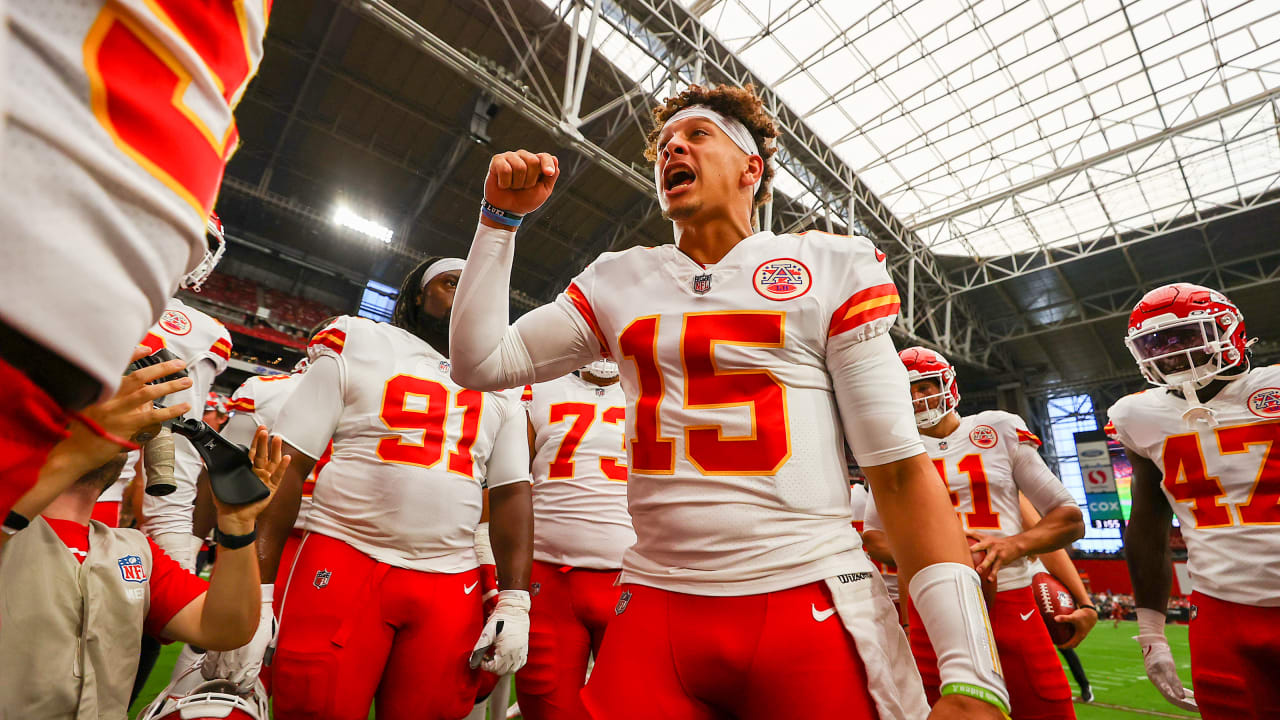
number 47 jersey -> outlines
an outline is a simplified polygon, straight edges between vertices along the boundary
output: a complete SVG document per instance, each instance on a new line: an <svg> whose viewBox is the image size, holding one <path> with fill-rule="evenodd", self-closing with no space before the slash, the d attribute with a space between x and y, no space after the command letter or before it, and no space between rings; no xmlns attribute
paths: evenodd
<svg viewBox="0 0 1280 720"><path fill-rule="evenodd" d="M495 487L530 479L526 422L518 391L484 393L461 388L450 380L448 360L417 336L392 325L344 315L314 336L308 349L311 364L281 412L275 432L313 458L319 458L332 437L332 452L317 480L305 529L344 541L374 559L393 566L428 572L456 573L477 567L473 536L482 508L482 486Z"/></svg>
<svg viewBox="0 0 1280 720"><path fill-rule="evenodd" d="M831 345L860 344L887 332L900 305L880 252L866 239L821 234L777 235L764 231L740 241L715 267L702 267L673 245L604 254L578 276L558 302L571 304L600 344L600 352L617 360L628 403L626 423L630 449L629 506L638 540L623 558L623 581L699 595L745 595L786 589L851 571L870 571L852 526L842 431L827 354ZM866 466L892 462L924 451L910 415L905 373L901 387L880 387L857 395L860 401L878 393L900 401L906 416L894 425L891 444L849 442Z"/></svg>
<svg viewBox="0 0 1280 720"><path fill-rule="evenodd" d="M1190 425L1181 418L1188 407L1186 400L1164 389L1152 389L1122 398L1108 410L1119 440L1128 448L1151 461L1162 474L1162 490L1177 517L1188 547L1188 568L1195 590L1225 601L1256 606L1280 606L1280 365L1250 369L1246 376L1231 382L1205 405L1215 414L1215 427L1200 421Z"/></svg>

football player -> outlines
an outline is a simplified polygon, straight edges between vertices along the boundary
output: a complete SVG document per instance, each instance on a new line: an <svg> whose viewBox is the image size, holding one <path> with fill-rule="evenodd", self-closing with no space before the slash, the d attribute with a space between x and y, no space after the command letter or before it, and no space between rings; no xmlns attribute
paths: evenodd
<svg viewBox="0 0 1280 720"><path fill-rule="evenodd" d="M953 366L940 354L922 347L911 347L899 353L909 379L916 420L930 458L942 476L961 521L974 543L973 552L985 552L985 558L977 567L978 574L997 584L991 611L994 636L1010 697L1013 719L1074 719L1071 693L1051 639L1039 616L1032 588L1031 556L1061 549L1084 535L1083 515L1073 499L1036 451L1041 443L1018 416L1002 411L985 411L962 417L957 411L960 395ZM909 609L910 643L931 702L938 701L940 682L938 660L941 650L930 643L930 630L922 624L914 606ZM868 549L878 560L891 561L897 554L890 550L878 509L878 496L868 500L865 537ZM1021 491L1043 517L1034 525L1023 524L1019 496Z"/></svg>
<svg viewBox="0 0 1280 720"><path fill-rule="evenodd" d="M532 525L526 421L518 392L484 393L462 388L449 378L448 318L463 260L431 258L417 266L403 281L391 324L342 316L312 338L308 350L310 364L275 421L299 468L285 477L284 494L264 519L262 547L264 582L276 580L282 546L295 522L302 482L332 439L332 452L318 479L283 605L272 673L275 718L366 718L375 699L378 717L460 718L474 706L483 677L468 664L481 661L485 670L501 675L523 665L527 647ZM475 536L486 482L489 490L492 543L501 588L494 611L484 618Z"/></svg>
<svg viewBox="0 0 1280 720"><path fill-rule="evenodd" d="M5 219L0 261L6 277L0 285L0 457L0 516L32 485L48 451L65 434L68 421L90 402L112 396L137 341L160 316L184 273L198 287L214 256L204 232L222 179L225 163L239 142L232 111L258 67L271 1L191 3L179 0L11 0L0 28L4 57L0 101L6 120L0 144L0 213Z"/></svg>
<svg viewBox="0 0 1280 720"><path fill-rule="evenodd" d="M579 695L586 678L589 658L598 656L609 620L614 616L620 590L615 585L624 552L636 539L627 508L627 473L624 436L625 397L618 379L618 366L610 360L595 361L574 374L532 386L527 390L535 524L529 661L515 679L523 715L530 720L584 720L588 717Z"/></svg>
<svg viewBox="0 0 1280 720"><path fill-rule="evenodd" d="M611 357L620 365L629 447L629 507L638 541L623 556L622 589L607 638L582 697L593 718L748 718L818 716L921 718L929 713L895 612L852 527L843 443L847 439L882 501L903 574L944 656L945 694L933 717L999 717L1007 703L974 570L958 522L913 424L905 374L888 335L900 304L882 255L866 238L822 234L778 235L752 228L752 213L769 195L776 128L751 88L694 86L658 107L648 149L659 203L675 228L675 243L604 254L585 269L553 304L534 309L508 328L508 290L517 225L549 197L559 173L556 157L524 151L502 153L491 159L480 221L461 282L451 328L455 380L477 389L511 388L560 376L590 361Z"/></svg>
<svg viewBox="0 0 1280 720"><path fill-rule="evenodd" d="M1133 466L1132 508L1124 549L1134 589L1140 643L1148 677L1174 706L1199 710L1203 718L1280 718L1280 686L1274 681L1280 662L1280 366L1252 367L1243 316L1238 307L1218 291L1187 283L1175 283L1152 290L1141 299L1130 315L1125 342L1146 380L1157 388L1120 398L1108 414ZM1170 525L1176 514L1188 548L1188 569L1194 586L1189 634L1193 693L1182 686L1163 630L1171 585Z"/></svg>

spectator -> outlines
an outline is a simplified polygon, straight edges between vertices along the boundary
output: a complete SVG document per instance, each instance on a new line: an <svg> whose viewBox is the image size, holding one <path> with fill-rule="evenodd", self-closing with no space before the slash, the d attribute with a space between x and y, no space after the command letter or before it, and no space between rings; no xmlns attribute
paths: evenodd
<svg viewBox="0 0 1280 720"><path fill-rule="evenodd" d="M257 628L260 596L254 541L255 519L271 498L246 506L217 506L220 551L210 582L184 571L137 530L111 528L90 519L97 496L117 478L125 457L110 441L74 436L56 446L35 487L16 507L41 514L25 526L21 516L9 515L0 552L0 716L51 719L86 717L125 719L139 654L139 641L144 630L211 649L228 650L247 643ZM142 383L174 372L169 362L127 376L115 398L86 410L101 426L102 433L134 438L140 429L183 412L188 408L153 409L150 400L173 391L175 381L151 387ZM273 492L289 463L278 438L269 441L265 427L255 435L251 452L255 473ZM48 489L66 488L50 498Z"/></svg>

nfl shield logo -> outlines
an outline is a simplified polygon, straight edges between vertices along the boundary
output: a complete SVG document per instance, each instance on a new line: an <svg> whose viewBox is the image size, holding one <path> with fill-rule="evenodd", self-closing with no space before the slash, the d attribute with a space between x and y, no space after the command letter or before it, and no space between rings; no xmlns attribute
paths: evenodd
<svg viewBox="0 0 1280 720"><path fill-rule="evenodd" d="M696 275L693 280L693 291L699 295L703 295L709 292L711 288L711 274L703 274L701 275Z"/></svg>
<svg viewBox="0 0 1280 720"><path fill-rule="evenodd" d="M146 582L147 577L144 565L141 558L135 555L129 555L119 559L118 564L122 578L126 582L142 583Z"/></svg>
<svg viewBox="0 0 1280 720"><path fill-rule="evenodd" d="M541 583L531 583L530 588L530 596L532 597L537 596L540 591Z"/></svg>
<svg viewBox="0 0 1280 720"><path fill-rule="evenodd" d="M632 596L632 591L623 591L615 608L615 615L621 615L627 607Z"/></svg>
<svg viewBox="0 0 1280 720"><path fill-rule="evenodd" d="M940 441L939 444L939 449L942 450L946 450L948 446L947 442L945 441Z"/></svg>
<svg viewBox="0 0 1280 720"><path fill-rule="evenodd" d="M1189 622L1197 619L1198 613L1198 605L1190 605L1189 610Z"/></svg>
<svg viewBox="0 0 1280 720"><path fill-rule="evenodd" d="M440 372L444 373L448 373L450 371L451 365L448 360L441 360L439 363L439 368Z"/></svg>
<svg viewBox="0 0 1280 720"><path fill-rule="evenodd" d="M332 573L326 569L321 570L316 572L313 582L313 585L318 589L323 589L329 583Z"/></svg>
<svg viewBox="0 0 1280 720"><path fill-rule="evenodd" d="M597 397L603 397L605 394L605 389L601 387L597 387L594 391Z"/></svg>

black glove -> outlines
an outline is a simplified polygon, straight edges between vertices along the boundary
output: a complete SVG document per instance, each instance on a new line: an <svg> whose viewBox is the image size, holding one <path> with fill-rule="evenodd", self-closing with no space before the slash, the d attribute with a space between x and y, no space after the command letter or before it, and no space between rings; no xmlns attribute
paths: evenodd
<svg viewBox="0 0 1280 720"><path fill-rule="evenodd" d="M270 492L253 471L247 448L231 443L201 420L191 419L172 420L172 431L187 438L201 457L208 472L212 492L220 502L230 505L241 505L256 502L268 496Z"/></svg>

